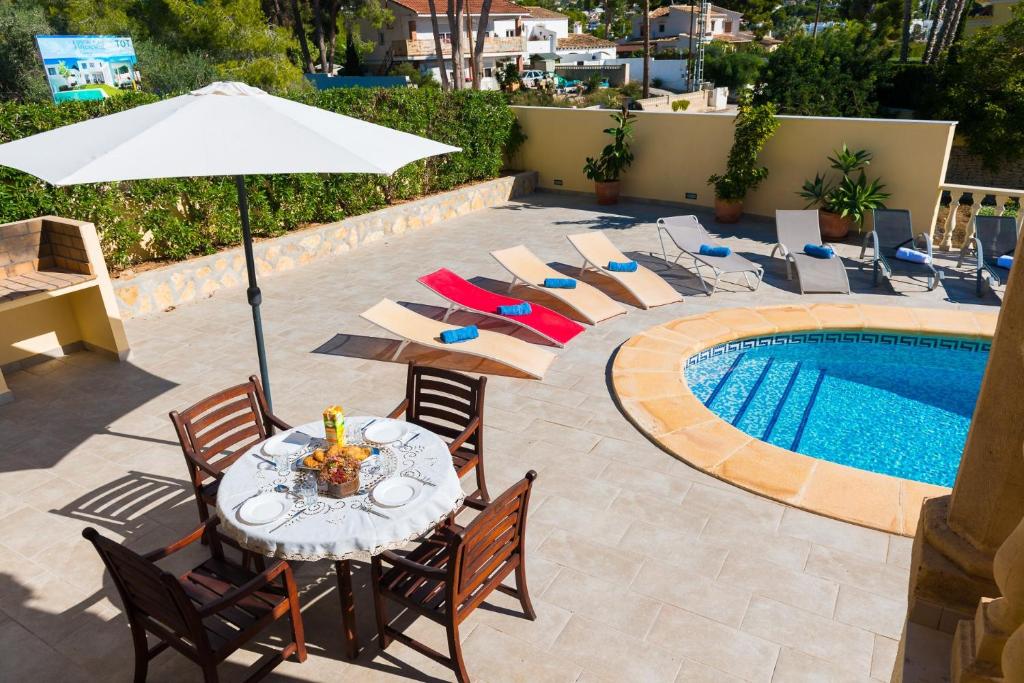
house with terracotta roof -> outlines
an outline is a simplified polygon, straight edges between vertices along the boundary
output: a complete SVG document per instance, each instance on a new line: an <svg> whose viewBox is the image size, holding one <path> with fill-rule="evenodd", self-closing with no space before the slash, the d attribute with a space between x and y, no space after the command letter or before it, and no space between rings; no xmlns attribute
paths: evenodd
<svg viewBox="0 0 1024 683"><path fill-rule="evenodd" d="M758 42L769 49L774 49L781 41L768 37L759 40L751 31L741 31L742 13L715 5L710 5L710 12L704 17L704 27L699 26L700 21L698 7L687 4L673 4L650 11L650 20L652 49L656 51L671 48L686 53L702 35L705 42L716 40L733 44ZM641 14L632 17L631 38L618 44L618 53L631 53L642 49L644 25Z"/></svg>
<svg viewBox="0 0 1024 683"><path fill-rule="evenodd" d="M524 31L527 37L528 56L541 55L556 59L561 63L578 65L597 64L616 56L616 43L582 32L582 26L571 24L567 16L542 7L526 6L529 15L522 19Z"/></svg>

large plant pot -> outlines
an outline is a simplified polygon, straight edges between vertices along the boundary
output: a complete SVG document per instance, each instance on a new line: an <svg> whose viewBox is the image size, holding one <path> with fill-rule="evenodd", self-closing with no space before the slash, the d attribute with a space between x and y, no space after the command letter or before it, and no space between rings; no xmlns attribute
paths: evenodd
<svg viewBox="0 0 1024 683"><path fill-rule="evenodd" d="M822 237L824 241L836 241L843 240L848 234L853 225L854 221L848 217L844 217L834 213L823 211L819 211L819 224Z"/></svg>
<svg viewBox="0 0 1024 683"><path fill-rule="evenodd" d="M619 196L621 181L595 181L595 189L598 205L610 205L617 204Z"/></svg>
<svg viewBox="0 0 1024 683"><path fill-rule="evenodd" d="M737 223L742 215L743 211L743 204L742 200L728 200L715 197L714 214L716 222L721 223Z"/></svg>

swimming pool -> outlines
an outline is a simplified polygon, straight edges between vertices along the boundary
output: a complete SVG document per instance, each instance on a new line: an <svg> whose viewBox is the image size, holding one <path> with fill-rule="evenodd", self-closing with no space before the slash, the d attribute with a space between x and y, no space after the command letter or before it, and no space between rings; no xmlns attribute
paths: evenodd
<svg viewBox="0 0 1024 683"><path fill-rule="evenodd" d="M715 346L689 358L683 373L692 393L721 418L754 437L786 449L851 467L943 486L953 484L990 349L989 340L865 331L814 331L742 339Z"/></svg>

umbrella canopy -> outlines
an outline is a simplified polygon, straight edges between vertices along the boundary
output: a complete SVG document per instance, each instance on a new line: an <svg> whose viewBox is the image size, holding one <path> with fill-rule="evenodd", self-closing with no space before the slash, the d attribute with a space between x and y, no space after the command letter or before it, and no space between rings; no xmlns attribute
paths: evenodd
<svg viewBox="0 0 1024 683"><path fill-rule="evenodd" d="M459 148L267 94L258 88L235 82L216 82L194 92L98 118L92 119L0 145L0 164L30 173L55 185L176 177L303 173L391 173L414 160L460 150Z"/></svg>
<svg viewBox="0 0 1024 683"><path fill-rule="evenodd" d="M244 176L250 174L317 173L369 173L388 174L415 160L461 150L452 146L274 96L241 82L217 82L191 93L71 125L0 145L0 163L36 176L56 185L177 177L235 176L248 277L247 297L252 310L258 357L264 387L269 403L270 391L260 312L261 294L256 281Z"/></svg>

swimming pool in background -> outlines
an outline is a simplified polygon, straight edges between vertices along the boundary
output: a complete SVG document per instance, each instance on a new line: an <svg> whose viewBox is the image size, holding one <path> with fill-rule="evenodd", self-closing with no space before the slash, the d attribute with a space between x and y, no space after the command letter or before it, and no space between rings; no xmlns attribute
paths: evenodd
<svg viewBox="0 0 1024 683"><path fill-rule="evenodd" d="M714 413L751 436L791 451L861 469L943 486L953 485L990 349L989 340L865 331L813 331L736 340L710 348L688 359L684 372L689 389Z"/></svg>

